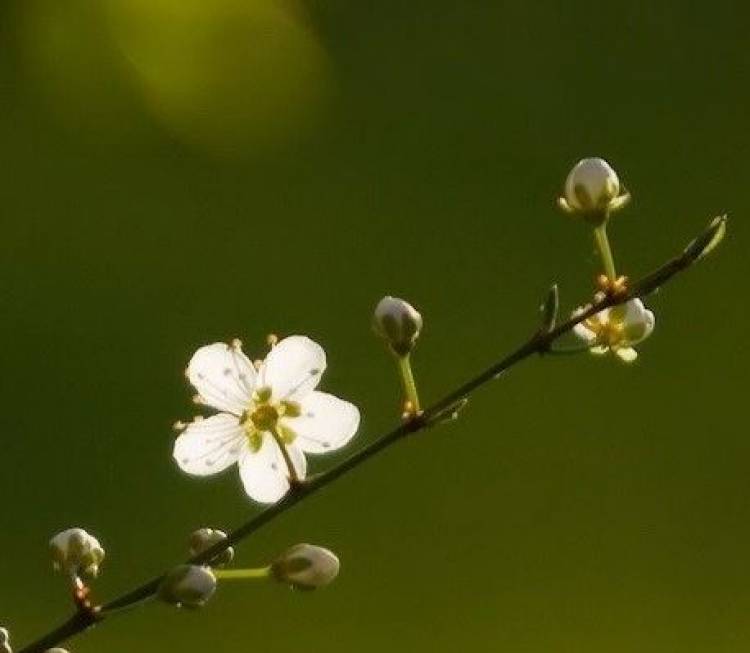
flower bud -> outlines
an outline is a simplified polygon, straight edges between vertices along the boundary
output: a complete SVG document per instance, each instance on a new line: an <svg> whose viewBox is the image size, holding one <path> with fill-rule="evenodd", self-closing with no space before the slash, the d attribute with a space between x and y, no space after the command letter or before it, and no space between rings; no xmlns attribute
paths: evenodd
<svg viewBox="0 0 750 653"><path fill-rule="evenodd" d="M384 339L397 356L407 356L413 348L420 333L423 325L422 317L418 311L406 301L386 295L378 304L374 313L374 329L379 336Z"/></svg>
<svg viewBox="0 0 750 653"><path fill-rule="evenodd" d="M208 567L194 565L180 565L168 572L160 584L157 595L160 600L175 606L194 609L202 607L214 594L217 583L216 578Z"/></svg>
<svg viewBox="0 0 750 653"><path fill-rule="evenodd" d="M58 647L54 648L48 649L44 652L46 653L69 653L66 649Z"/></svg>
<svg viewBox="0 0 750 653"><path fill-rule="evenodd" d="M340 564L336 555L327 549L317 546L303 543L293 546L283 553L271 566L271 574L280 582L286 583L297 589L312 590L329 584L335 579L339 572Z"/></svg>
<svg viewBox="0 0 750 653"><path fill-rule="evenodd" d="M8 630L4 627L0 627L0 653L12 653L12 649L10 645L10 635Z"/></svg>
<svg viewBox="0 0 750 653"><path fill-rule="evenodd" d="M616 173L606 161L600 158L586 158L579 161L572 169L568 175L565 185L565 196L561 200L561 204L566 210L588 214L597 214L602 215L609 211L620 207L626 200L627 194L620 196L620 182Z"/></svg>
<svg viewBox="0 0 750 653"><path fill-rule="evenodd" d="M49 543L55 569L75 576L84 575L96 577L100 566L105 556L105 551L101 546L98 540L81 528L73 528L61 532L54 536Z"/></svg>
<svg viewBox="0 0 750 653"><path fill-rule="evenodd" d="M223 531L217 529L205 528L200 528L192 533L189 540L190 554L192 558L199 555L220 542L226 540L227 536ZM230 563L234 557L234 548L228 547L211 561L211 566L222 566Z"/></svg>

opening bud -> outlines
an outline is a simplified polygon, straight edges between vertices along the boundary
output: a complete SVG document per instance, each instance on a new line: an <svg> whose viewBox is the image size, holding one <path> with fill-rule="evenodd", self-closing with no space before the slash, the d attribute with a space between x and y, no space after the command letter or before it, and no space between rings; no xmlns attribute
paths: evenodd
<svg viewBox="0 0 750 653"><path fill-rule="evenodd" d="M602 158L593 157L583 159L576 163L568 175L565 184L565 195L559 199L559 204L566 212L579 213L591 221L598 223L603 222L609 213L620 208L626 204L630 195L626 192L621 193L621 186L618 176L612 167Z"/></svg>
<svg viewBox="0 0 750 653"><path fill-rule="evenodd" d="M200 528L192 533L189 539L189 551L192 558L199 555L220 542L226 540L227 536L223 531L217 529L207 528ZM222 566L230 563L234 557L234 548L228 547L209 562L213 566Z"/></svg>
<svg viewBox="0 0 750 653"><path fill-rule="evenodd" d="M99 566L105 558L105 551L96 538L80 528L72 528L56 534L51 540L49 544L55 570L62 571L73 576L83 575L93 577L98 576Z"/></svg>
<svg viewBox="0 0 750 653"><path fill-rule="evenodd" d="M386 342L396 355L403 357L408 355L412 350L421 331L423 324L422 316L416 309L403 299L387 296L378 303L374 313L374 328L377 334Z"/></svg>
<svg viewBox="0 0 750 653"><path fill-rule="evenodd" d="M196 565L180 565L168 572L160 584L157 595L160 600L177 607L195 609L202 607L214 594L217 583L216 578L209 568Z"/></svg>
<svg viewBox="0 0 750 653"><path fill-rule="evenodd" d="M280 582L291 585L294 589L311 590L330 584L338 575L340 564L336 555L329 550L318 546L303 543L293 546L283 553L271 566L271 572L274 578Z"/></svg>

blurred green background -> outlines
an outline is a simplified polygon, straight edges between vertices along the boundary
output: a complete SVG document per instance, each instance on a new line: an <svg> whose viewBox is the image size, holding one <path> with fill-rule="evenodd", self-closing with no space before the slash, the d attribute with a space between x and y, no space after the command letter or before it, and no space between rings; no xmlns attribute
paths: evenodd
<svg viewBox="0 0 750 653"><path fill-rule="evenodd" d="M586 356L528 361L475 396L459 422L404 442L285 515L239 549L238 564L258 565L299 540L323 544L339 553L344 567L336 585L314 594L294 593L270 584L225 586L202 614L187 614L156 604L110 623L69 644L74 653L133 651L445 651L583 652L746 651L750 645L750 446L747 435L747 273L748 83L747 8L740 2L684 3L311 1L301 6L266 0L5 0L0 6L0 118L2 441L2 534L0 621L12 629L17 646L57 623L69 610L62 581L50 572L46 542L56 530L79 524L99 536L109 553L96 595L109 598L184 557L186 535L201 524L229 528L254 514L234 471L202 482L182 475L171 460L172 422L195 413L181 372L197 345L238 336L259 356L267 332L310 334L329 351L324 388L359 404L365 417L355 448L396 423L398 389L394 366L370 332L370 311L383 294L403 295L421 309L427 322L415 362L423 396L434 399L515 345L534 328L538 303L552 281L559 282L566 311L588 296L597 267L588 229L557 212L553 203L570 166L583 155L605 156L634 194L634 204L615 218L610 231L620 269L636 277L678 251L715 213L731 212L730 236L718 254L650 299L658 328L632 367Z"/></svg>

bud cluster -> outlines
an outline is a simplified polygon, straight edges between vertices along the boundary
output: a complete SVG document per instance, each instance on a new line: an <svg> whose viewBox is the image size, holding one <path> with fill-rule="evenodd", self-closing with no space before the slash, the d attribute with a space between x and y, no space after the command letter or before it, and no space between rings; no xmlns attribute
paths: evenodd
<svg viewBox="0 0 750 653"><path fill-rule="evenodd" d="M72 528L59 533L52 538L49 543L54 568L65 573L75 577L82 576L97 577L99 568L105 556L105 551L96 538L80 528Z"/></svg>

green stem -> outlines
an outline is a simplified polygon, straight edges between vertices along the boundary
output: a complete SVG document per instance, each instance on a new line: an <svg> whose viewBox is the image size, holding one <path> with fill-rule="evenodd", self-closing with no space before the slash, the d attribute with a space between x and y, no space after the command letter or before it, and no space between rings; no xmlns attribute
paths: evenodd
<svg viewBox="0 0 750 653"><path fill-rule="evenodd" d="M594 231L596 244L603 264L605 273L611 281L615 281L617 277L616 274L614 260L606 229L607 224L606 219L602 224L596 227Z"/></svg>
<svg viewBox="0 0 750 653"><path fill-rule="evenodd" d="M234 580L257 579L264 579L269 577L271 572L271 566L266 567L246 569L217 569L213 570L215 577L220 580Z"/></svg>
<svg viewBox="0 0 750 653"><path fill-rule="evenodd" d="M410 403L415 413L420 412L420 405L417 388L410 361L410 354L403 356L398 356L399 369L406 398Z"/></svg>

